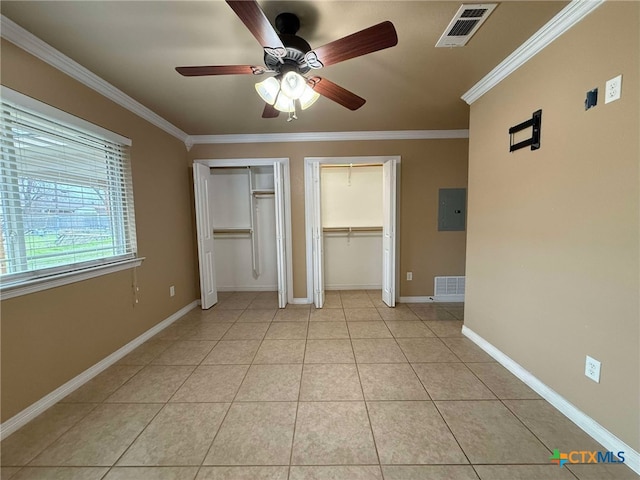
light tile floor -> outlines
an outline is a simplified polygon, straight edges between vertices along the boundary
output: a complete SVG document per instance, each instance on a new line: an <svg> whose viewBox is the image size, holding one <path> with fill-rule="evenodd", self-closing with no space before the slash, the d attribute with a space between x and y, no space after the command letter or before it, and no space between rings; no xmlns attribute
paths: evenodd
<svg viewBox="0 0 640 480"><path fill-rule="evenodd" d="M552 451L604 449L460 333L464 316L462 304L400 304L394 310L384 306L377 291L326 292L326 308L318 310L296 304L278 311L275 293L220 293L220 303L208 311L194 310L2 442L1 480L49 479L108 480L406 480L483 480L624 479L639 478L624 465L576 465L561 467L549 463Z"/></svg>

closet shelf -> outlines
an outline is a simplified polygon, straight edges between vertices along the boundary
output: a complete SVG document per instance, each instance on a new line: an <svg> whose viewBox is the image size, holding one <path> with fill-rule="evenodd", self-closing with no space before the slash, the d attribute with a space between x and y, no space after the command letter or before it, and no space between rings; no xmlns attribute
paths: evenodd
<svg viewBox="0 0 640 480"><path fill-rule="evenodd" d="M362 226L360 227L323 227L323 232L349 232L347 233L356 232L383 232L383 226Z"/></svg>

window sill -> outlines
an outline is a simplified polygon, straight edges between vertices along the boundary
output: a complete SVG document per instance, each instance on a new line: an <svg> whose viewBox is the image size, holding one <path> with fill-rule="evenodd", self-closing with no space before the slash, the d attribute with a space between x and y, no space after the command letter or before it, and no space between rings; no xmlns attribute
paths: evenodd
<svg viewBox="0 0 640 480"><path fill-rule="evenodd" d="M0 286L0 296L2 300L29 294L48 289L73 283L140 266L145 258L141 257L93 267L85 269L22 282L17 284Z"/></svg>

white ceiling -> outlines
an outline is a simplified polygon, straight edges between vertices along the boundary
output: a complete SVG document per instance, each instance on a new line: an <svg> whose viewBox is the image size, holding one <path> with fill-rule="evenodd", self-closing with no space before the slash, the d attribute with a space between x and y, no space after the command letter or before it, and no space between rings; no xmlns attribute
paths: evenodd
<svg viewBox="0 0 640 480"><path fill-rule="evenodd" d="M307 111L299 112L297 121L288 123L284 114L274 119L261 119L263 104L252 86L263 77L241 76L182 77L173 69L177 66L242 64L263 65L262 48L224 1L4 1L0 3L1 13L152 110L190 135L330 131L458 129L468 127L468 106L460 98L464 93L564 7L568 2L520 1L502 2L466 47L449 49L433 47L462 2L455 1L260 1L261 6L272 23L277 14L286 11L298 14L302 25L298 34L315 48L385 20L394 22L399 38L398 46L321 69L318 74L365 98L368 102L354 113L323 97Z"/></svg>

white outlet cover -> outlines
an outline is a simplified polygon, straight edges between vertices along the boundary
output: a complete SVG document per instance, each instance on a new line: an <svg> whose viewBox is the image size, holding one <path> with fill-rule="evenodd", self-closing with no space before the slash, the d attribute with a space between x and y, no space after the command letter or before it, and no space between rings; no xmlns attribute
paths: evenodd
<svg viewBox="0 0 640 480"><path fill-rule="evenodd" d="M585 376L586 376L597 383L600 381L600 376L601 362L587 355L585 365Z"/></svg>
<svg viewBox="0 0 640 480"><path fill-rule="evenodd" d="M622 75L618 75L617 77L613 78L606 82L605 95L605 104L612 102L621 98L621 91Z"/></svg>

